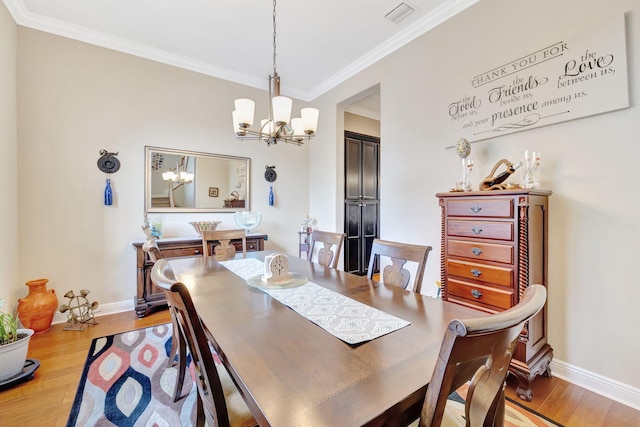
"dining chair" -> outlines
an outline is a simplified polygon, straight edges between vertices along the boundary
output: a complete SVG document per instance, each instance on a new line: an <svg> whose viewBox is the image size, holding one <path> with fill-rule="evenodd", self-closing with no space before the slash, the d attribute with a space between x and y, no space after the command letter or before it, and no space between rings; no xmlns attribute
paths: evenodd
<svg viewBox="0 0 640 427"><path fill-rule="evenodd" d="M152 269L151 274L154 281L164 289L167 300L175 310L179 331L189 350L194 372L193 378L194 384L197 388L197 418L196 425L200 427L205 425L220 427L242 427L257 426L256 422L230 376L223 365L216 363L211 345L192 300L188 288L182 283L176 280L172 270L167 261L163 259L157 262Z"/></svg>
<svg viewBox="0 0 640 427"><path fill-rule="evenodd" d="M384 267L382 274L382 282L386 284L397 286L407 289L411 278L411 273L403 266L409 261L417 264L415 278L411 290L420 294L423 277L428 255L432 248L431 246L426 246L410 244L374 239L371 250L367 276L371 280L373 277L375 264L380 262L380 256L390 257L392 263Z"/></svg>
<svg viewBox="0 0 640 427"><path fill-rule="evenodd" d="M316 244L323 245L318 251L316 263L336 269L340 254L346 235L345 233L338 233L314 230L311 235L311 247L308 253L308 260L311 261L313 257Z"/></svg>
<svg viewBox="0 0 640 427"><path fill-rule="evenodd" d="M510 363L519 338L528 321L542 309L546 301L546 288L541 285L532 285L526 289L519 303L505 311L485 317L459 320L452 320L449 324L442 341L439 356L426 392L420 418L410 426L431 427L446 425L450 422L455 422L448 395L470 380L464 406L464 420L459 424L452 425L481 426L504 426L504 420L506 379Z"/></svg>
<svg viewBox="0 0 640 427"><path fill-rule="evenodd" d="M217 259L227 259L235 257L236 250L235 246L229 243L231 239L241 239L242 241L243 255L246 256L246 233L244 229L234 229L232 230L218 230L202 231L202 236L203 254L205 258L209 256L209 241L217 241L221 244L215 246L213 252Z"/></svg>
<svg viewBox="0 0 640 427"><path fill-rule="evenodd" d="M179 326L177 322L177 313L171 304L167 299L167 303L171 318L172 324L172 340L168 363L168 367L178 364L178 371L174 388L173 398L175 403L180 399L183 386L186 369L187 358L186 351L186 343L179 331ZM159 250L155 251L148 250L148 253L151 259L154 263L152 270L157 269L159 270L155 276L151 273L151 280L154 285L166 293L169 289L169 283L175 280L175 276L167 260L163 259ZM160 275L167 280L157 280ZM143 250L146 250L143 244ZM157 243L155 247L157 250Z"/></svg>

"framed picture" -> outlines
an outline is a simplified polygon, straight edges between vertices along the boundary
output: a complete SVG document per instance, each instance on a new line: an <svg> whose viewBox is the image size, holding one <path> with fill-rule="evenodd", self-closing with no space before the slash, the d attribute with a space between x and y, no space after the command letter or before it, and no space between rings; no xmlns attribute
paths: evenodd
<svg viewBox="0 0 640 427"><path fill-rule="evenodd" d="M219 189L218 187L209 187L209 197L218 197Z"/></svg>

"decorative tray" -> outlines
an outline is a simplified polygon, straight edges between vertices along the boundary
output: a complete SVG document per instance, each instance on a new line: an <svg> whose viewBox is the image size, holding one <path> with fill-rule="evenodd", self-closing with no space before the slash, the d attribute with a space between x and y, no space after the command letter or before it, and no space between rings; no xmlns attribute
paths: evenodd
<svg viewBox="0 0 640 427"><path fill-rule="evenodd" d="M267 283L262 281L262 274L255 275L250 277L246 280L248 285L258 288L263 289L280 289L291 288L303 285L308 281L307 277L301 274L295 273L289 273L291 276L291 278L286 280L275 283Z"/></svg>

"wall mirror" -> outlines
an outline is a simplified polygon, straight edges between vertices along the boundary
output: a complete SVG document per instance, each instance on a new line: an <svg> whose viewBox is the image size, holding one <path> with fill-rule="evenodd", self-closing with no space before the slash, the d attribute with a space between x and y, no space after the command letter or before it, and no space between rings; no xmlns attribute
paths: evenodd
<svg viewBox="0 0 640 427"><path fill-rule="evenodd" d="M249 183L250 159L247 158L146 146L145 151L145 208L147 212L232 212L249 209Z"/></svg>

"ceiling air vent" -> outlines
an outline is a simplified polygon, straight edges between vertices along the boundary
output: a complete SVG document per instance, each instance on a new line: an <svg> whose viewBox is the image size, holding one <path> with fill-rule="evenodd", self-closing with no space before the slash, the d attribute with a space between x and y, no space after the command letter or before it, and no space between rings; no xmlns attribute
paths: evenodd
<svg viewBox="0 0 640 427"><path fill-rule="evenodd" d="M385 14L385 18L396 24L408 16L415 11L415 7L405 2L401 2L395 6L389 12Z"/></svg>

